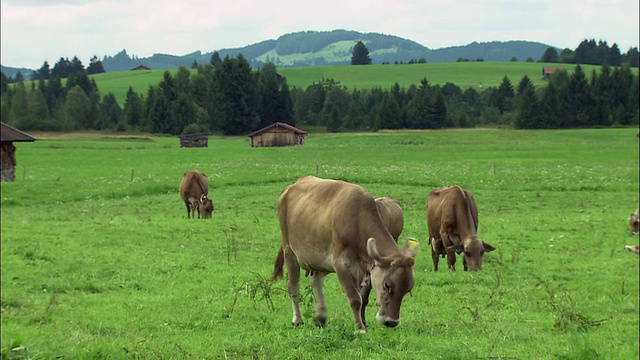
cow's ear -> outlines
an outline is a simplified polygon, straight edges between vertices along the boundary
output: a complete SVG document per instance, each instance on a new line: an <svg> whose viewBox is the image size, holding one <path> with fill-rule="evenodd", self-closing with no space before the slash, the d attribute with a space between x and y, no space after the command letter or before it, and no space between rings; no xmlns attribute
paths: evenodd
<svg viewBox="0 0 640 360"><path fill-rule="evenodd" d="M417 241L412 239L410 239L405 243L404 247L403 252L406 256L412 257L410 258L415 258L419 249L419 245Z"/></svg>
<svg viewBox="0 0 640 360"><path fill-rule="evenodd" d="M489 244L484 242L483 240L483 245L485 252L490 252L496 250L496 248Z"/></svg>

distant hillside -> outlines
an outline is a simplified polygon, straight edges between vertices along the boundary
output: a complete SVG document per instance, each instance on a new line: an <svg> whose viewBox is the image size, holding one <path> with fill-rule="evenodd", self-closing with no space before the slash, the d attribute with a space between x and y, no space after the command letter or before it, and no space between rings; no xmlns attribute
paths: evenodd
<svg viewBox="0 0 640 360"><path fill-rule="evenodd" d="M514 57L521 61L531 58L537 61L550 45L535 42L521 41L474 43L464 46L451 47L433 50L413 41L390 35L375 33L363 33L345 30L336 30L327 32L307 31L283 35L276 40L267 40L240 48L216 50L222 59L226 56L235 57L241 52L253 66L260 66L268 61L274 63L277 67L331 65L349 64L355 43L361 40L367 45L373 64L407 62L424 58L430 63L439 62L454 62L460 58L475 60L480 58L486 61L509 61ZM119 71L131 69L139 65L145 65L153 69L175 68L181 66L190 67L194 61L201 65L209 62L214 52L204 53L198 51L182 56L159 54L146 58L130 57L124 50L114 56L107 56L102 60L105 71Z"/></svg>
<svg viewBox="0 0 640 360"><path fill-rule="evenodd" d="M31 77L32 72L33 74L33 69L23 68L7 67L0 65L0 71L6 75L7 77L15 79L15 78L19 71L22 75L24 79L29 80Z"/></svg>
<svg viewBox="0 0 640 360"><path fill-rule="evenodd" d="M514 57L521 61L531 58L535 61L539 60L549 45L536 42L522 41L493 42L481 43L474 42L468 45L443 48L432 50L414 41L395 36L376 33L364 33L346 30L323 31L308 31L285 34L275 40L267 40L240 48L224 49L217 50L222 60L226 56L234 57L241 53L256 68L267 62L272 62L278 67L296 67L326 65L341 65L350 63L353 47L357 41L364 41L374 64L402 62L406 63L412 60L426 59L428 63L453 62L461 58L472 60L482 59L486 61L509 61ZM129 70L143 64L153 69L172 69L182 66L189 68L195 61L199 64L209 63L214 51L206 53L199 51L180 56L163 54L155 54L150 57L142 57L130 56L125 49L113 56L105 56L101 61L106 72ZM13 78L19 69L27 80L34 69L22 69L2 67L2 72Z"/></svg>

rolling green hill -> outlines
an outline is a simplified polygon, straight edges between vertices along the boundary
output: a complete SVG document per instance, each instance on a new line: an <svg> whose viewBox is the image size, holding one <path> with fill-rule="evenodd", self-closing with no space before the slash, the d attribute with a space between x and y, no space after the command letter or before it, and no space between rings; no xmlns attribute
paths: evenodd
<svg viewBox="0 0 640 360"><path fill-rule="evenodd" d="M406 88L413 84L419 84L421 79L425 78L433 85L443 85L450 82L464 89L473 87L480 91L489 87L497 87L506 75L515 87L525 74L531 79L535 86L546 86L541 74L543 66L551 64L518 62L461 62L457 63L442 63L403 65L335 66L295 67L278 68L278 72L285 77L290 88L296 87L304 89L315 82L319 82L323 79L333 79L349 90L378 88L389 89L396 83ZM165 71L176 72L176 70L149 70L147 71L132 71L112 72L93 75L102 96L110 92L114 94L119 104L123 107L129 85L137 93L146 96L148 87L159 83ZM593 70L600 70L598 66L583 65L583 69L589 76ZM576 65L563 64L570 74Z"/></svg>
<svg viewBox="0 0 640 360"><path fill-rule="evenodd" d="M433 49L411 40L392 35L376 33L365 33L341 29L329 31L305 31L286 34L274 39L266 40L239 48L223 49L216 50L222 59L226 56L235 57L241 53L256 68L269 61L278 67L330 65L345 65L350 63L354 45L359 41L366 44L373 64L394 63L407 63L412 60L425 59L428 63L454 62L461 58L475 60L481 58L485 61L494 62L508 61L513 58L523 61L529 58L537 61L551 45L528 41L508 41L474 42L467 45ZM102 61L104 68L107 72L128 70L140 65L145 65L153 69L172 69L181 66L190 67L194 61L200 64L209 63L214 51L206 52L197 51L184 55L155 54L145 58L130 57L125 49L113 56L105 56Z"/></svg>

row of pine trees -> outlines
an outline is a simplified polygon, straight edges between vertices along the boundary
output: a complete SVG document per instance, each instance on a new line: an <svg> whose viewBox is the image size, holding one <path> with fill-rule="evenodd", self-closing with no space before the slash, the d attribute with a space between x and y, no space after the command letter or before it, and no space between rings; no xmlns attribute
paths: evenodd
<svg viewBox="0 0 640 360"><path fill-rule="evenodd" d="M599 72L585 73L580 65L573 72L555 71L546 86L536 88L528 77L522 77L515 86L506 76L498 87L489 87L480 92L472 88L463 90L454 84L433 85L426 79L417 80L418 84L403 89L397 84L389 89L349 90L332 79L322 79L304 89L289 89L285 78L279 76L273 64L267 64L261 69L252 69L245 57L239 55L234 58L216 59L192 72L182 66L173 76L168 70L159 83L148 88L144 95L129 89L124 104L118 104L112 93L101 96L95 82L82 71L69 74L65 84L57 77L41 78L30 86L21 81L13 87L2 86L2 120L23 130L67 131L84 130L135 131L169 134L215 132L231 135L243 135L277 121L299 126L324 126L330 131L355 131L385 129L429 129L501 125L524 129L539 128L568 128L638 124L638 77L629 66L611 67L603 64Z"/></svg>

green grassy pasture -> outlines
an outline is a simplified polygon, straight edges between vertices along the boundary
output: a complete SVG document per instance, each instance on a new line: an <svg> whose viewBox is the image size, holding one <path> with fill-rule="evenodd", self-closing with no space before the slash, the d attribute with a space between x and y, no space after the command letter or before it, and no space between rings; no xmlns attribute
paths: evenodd
<svg viewBox="0 0 640 360"><path fill-rule="evenodd" d="M638 129L594 129L555 131L480 130L393 132L309 135L303 147L250 148L246 137L210 137L209 148L181 149L177 138L140 135L119 136L101 133L62 135L36 134L36 143L18 143L16 182L1 184L2 348L8 352L11 344L24 346L13 353L37 359L425 359L637 359L639 355L639 257L625 251L624 244L639 244L628 228L628 216L638 205ZM308 323L297 328L291 326L291 307L283 281L268 284L280 241L275 207L280 191L300 176L310 175L354 181L375 195L390 194L403 202L406 224L400 242L412 236L422 245L415 267L416 285L402 305L402 323L392 330L376 323L374 294L367 312L368 334L355 334L351 310L334 274L326 278L328 322L324 329L316 328L310 318L313 302L308 279L303 277L303 311ZM479 236L499 249L485 256L483 272L433 272L426 227L425 202L430 189L457 183L471 191L479 204ZM188 220L177 188L183 172L196 168L208 174L216 210L212 220Z"/></svg>
<svg viewBox="0 0 640 360"><path fill-rule="evenodd" d="M443 85L450 82L464 89L472 87L480 91L485 88L498 86L506 75L515 87L524 75L528 76L536 86L546 86L541 73L543 66L555 64L516 62L461 62L459 63L445 63L398 65L338 66L293 67L279 68L278 72L286 77L290 88L295 87L305 89L311 84L319 82L323 79L333 79L349 89L369 89L377 87L388 90L396 83L406 88L413 84L418 85L424 77L432 84ZM92 75L95 80L102 95L112 92L120 105L123 107L129 85L138 93L146 96L149 85L157 85L162 79L165 70L149 70L147 71L132 71L114 72ZM583 65L583 69L589 77L593 70L599 71L600 66ZM562 63L569 73L573 73L575 65ZM169 71L175 73L175 69Z"/></svg>

